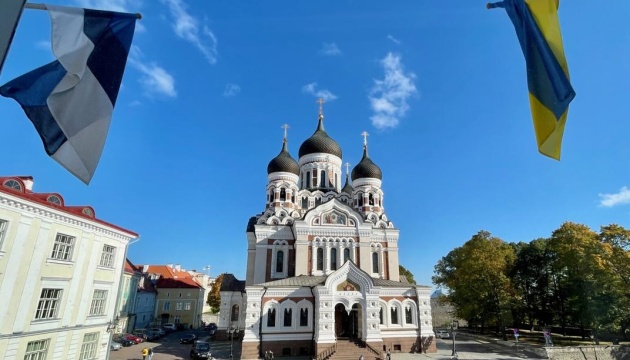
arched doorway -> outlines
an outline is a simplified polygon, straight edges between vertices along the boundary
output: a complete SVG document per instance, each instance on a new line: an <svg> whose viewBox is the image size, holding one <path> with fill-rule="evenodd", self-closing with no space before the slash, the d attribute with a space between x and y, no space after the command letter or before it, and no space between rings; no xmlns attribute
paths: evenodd
<svg viewBox="0 0 630 360"><path fill-rule="evenodd" d="M337 338L345 338L352 339L361 337L361 323L362 319L361 308L359 304L354 304L350 312L347 311L345 305L340 303L335 306L335 334Z"/></svg>

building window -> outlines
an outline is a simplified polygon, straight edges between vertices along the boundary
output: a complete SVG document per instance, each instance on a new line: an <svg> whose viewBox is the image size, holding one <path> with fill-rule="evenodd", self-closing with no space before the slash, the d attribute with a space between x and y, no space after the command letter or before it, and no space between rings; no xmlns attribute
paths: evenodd
<svg viewBox="0 0 630 360"><path fill-rule="evenodd" d="M239 305L234 305L232 306L231 313L231 320L232 322L240 320L239 319L239 310L240 312Z"/></svg>
<svg viewBox="0 0 630 360"><path fill-rule="evenodd" d="M187 311L191 310L191 303L189 302L185 302L184 307L185 310Z"/></svg>
<svg viewBox="0 0 630 360"><path fill-rule="evenodd" d="M181 311L183 308L183 303L181 302L176 302L176 311Z"/></svg>
<svg viewBox="0 0 630 360"><path fill-rule="evenodd" d="M42 289L39 301L37 310L35 315L35 319L49 319L56 318L62 294L62 289L48 289L44 288L46 289Z"/></svg>
<svg viewBox="0 0 630 360"><path fill-rule="evenodd" d="M306 178L306 188L310 188L311 179L311 175L310 170L308 173L307 171Z"/></svg>
<svg viewBox="0 0 630 360"><path fill-rule="evenodd" d="M410 324L414 323L413 322L412 317L412 312L411 308L407 306L406 308L405 306L405 323Z"/></svg>
<svg viewBox="0 0 630 360"><path fill-rule="evenodd" d="M291 327L292 321L292 309L288 308L286 310L285 308L283 319L283 325L286 327Z"/></svg>
<svg viewBox="0 0 630 360"><path fill-rule="evenodd" d="M318 185L318 180L317 175L318 177L317 173L318 174L316 169L314 169L312 170L313 174L313 187L317 187Z"/></svg>
<svg viewBox="0 0 630 360"><path fill-rule="evenodd" d="M96 289L98 290L94 290L93 297L90 309L90 315L105 315L105 307L107 296L107 290L100 290Z"/></svg>
<svg viewBox="0 0 630 360"><path fill-rule="evenodd" d="M302 200L302 207L303 209L307 209L308 207L308 199L307 197L303 197Z"/></svg>
<svg viewBox="0 0 630 360"><path fill-rule="evenodd" d="M32 341L27 344L27 348L25 353L24 360L45 360L47 355L49 339L44 340Z"/></svg>
<svg viewBox="0 0 630 360"><path fill-rule="evenodd" d="M2 246L5 235L7 231L8 225L8 221L0 219L0 251L2 248Z"/></svg>
<svg viewBox="0 0 630 360"><path fill-rule="evenodd" d="M338 175L336 172L334 175L335 182L334 185L336 189L338 186Z"/></svg>
<svg viewBox="0 0 630 360"><path fill-rule="evenodd" d="M369 205L374 205L374 200L373 195L371 192L369 195Z"/></svg>
<svg viewBox="0 0 630 360"><path fill-rule="evenodd" d="M378 273L379 271L378 257L378 253L377 252L373 252L372 255L372 272L374 273Z"/></svg>
<svg viewBox="0 0 630 360"><path fill-rule="evenodd" d="M98 338L98 332L90 333L85 334L83 338L83 342L79 358L81 360L89 360L96 359L97 346Z"/></svg>
<svg viewBox="0 0 630 360"><path fill-rule="evenodd" d="M58 196L54 195L50 195L47 199L47 201L53 204L58 205L62 205L61 200Z"/></svg>
<svg viewBox="0 0 630 360"><path fill-rule="evenodd" d="M285 201L286 199L286 190L283 188L281 188L280 191L280 199L281 201Z"/></svg>
<svg viewBox="0 0 630 360"><path fill-rule="evenodd" d="M7 181L4 184L4 186L15 190L22 191L22 187L18 181L12 179Z"/></svg>
<svg viewBox="0 0 630 360"><path fill-rule="evenodd" d="M170 311L170 301L165 301L163 305L163 311Z"/></svg>
<svg viewBox="0 0 630 360"><path fill-rule="evenodd" d="M308 308L303 308L301 309L300 310L300 326L308 326Z"/></svg>
<svg viewBox="0 0 630 360"><path fill-rule="evenodd" d="M101 266L110 267L110 268L114 266L115 253L116 249L114 246L109 245L105 245L104 244L103 249L101 256L100 264Z"/></svg>
<svg viewBox="0 0 630 360"><path fill-rule="evenodd" d="M398 324L398 315L397 308L394 306L392 306L391 309L391 324Z"/></svg>
<svg viewBox="0 0 630 360"><path fill-rule="evenodd" d="M180 322L180 316L176 315L175 317L174 315L174 323L176 324Z"/></svg>
<svg viewBox="0 0 630 360"><path fill-rule="evenodd" d="M322 187L326 187L325 178L325 171L323 170L321 170L320 177L321 177L320 182L321 180L320 185Z"/></svg>
<svg viewBox="0 0 630 360"><path fill-rule="evenodd" d="M383 308L381 305L379 313L380 324L382 324L380 325L384 324L384 315Z"/></svg>
<svg viewBox="0 0 630 360"><path fill-rule="evenodd" d="M349 248L345 248L343 251L344 257L344 263L348 261L350 256L350 250Z"/></svg>
<svg viewBox="0 0 630 360"><path fill-rule="evenodd" d="M53 259L67 261L71 261L75 238L71 236L62 234L57 234L54 245L51 257Z"/></svg>
<svg viewBox="0 0 630 360"><path fill-rule="evenodd" d="M276 272L278 273L282 273L283 271L284 255L284 251L280 250L276 252Z"/></svg>
<svg viewBox="0 0 630 360"><path fill-rule="evenodd" d="M276 309L274 308L270 308L267 312L267 327L275 327L276 319Z"/></svg>
<svg viewBox="0 0 630 360"><path fill-rule="evenodd" d="M317 248L317 270L323 270L323 248L319 247L321 248Z"/></svg>
<svg viewBox="0 0 630 360"><path fill-rule="evenodd" d="M331 270L336 270L337 268L337 250L336 248L332 248L330 251L330 257L331 255L330 262Z"/></svg>

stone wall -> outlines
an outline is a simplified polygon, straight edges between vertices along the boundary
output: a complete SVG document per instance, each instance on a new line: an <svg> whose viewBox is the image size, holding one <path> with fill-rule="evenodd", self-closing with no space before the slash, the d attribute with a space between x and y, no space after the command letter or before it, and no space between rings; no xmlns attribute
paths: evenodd
<svg viewBox="0 0 630 360"><path fill-rule="evenodd" d="M548 358L552 360L611 360L630 359L630 347L626 346L605 346L601 345L599 346L560 347L549 347L545 348Z"/></svg>

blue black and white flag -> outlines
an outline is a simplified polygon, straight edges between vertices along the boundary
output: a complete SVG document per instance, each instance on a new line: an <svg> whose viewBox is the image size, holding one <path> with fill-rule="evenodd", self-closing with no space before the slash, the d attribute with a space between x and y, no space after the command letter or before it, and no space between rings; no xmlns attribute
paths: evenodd
<svg viewBox="0 0 630 360"><path fill-rule="evenodd" d="M0 87L0 95L14 99L20 104L40 135L47 153L69 171L87 184L92 179L103 150L123 75L135 28L136 14L132 14L46 5L52 24L52 50L57 60L25 74Z"/></svg>

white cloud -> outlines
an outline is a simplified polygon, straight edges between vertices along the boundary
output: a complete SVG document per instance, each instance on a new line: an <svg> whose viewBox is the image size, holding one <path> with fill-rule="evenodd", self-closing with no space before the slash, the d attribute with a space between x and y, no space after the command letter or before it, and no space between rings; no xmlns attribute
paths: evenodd
<svg viewBox="0 0 630 360"><path fill-rule="evenodd" d="M384 80L374 80L374 85L370 91L368 97L370 101L371 108L374 113L371 119L373 126L379 129L392 128L396 127L399 123L399 119L405 115L409 108L407 101L409 97L416 94L417 90L414 84L415 73L405 73L403 65L400 56L389 52L380 62L384 69L385 75Z"/></svg>
<svg viewBox="0 0 630 360"><path fill-rule="evenodd" d="M320 90L316 90L317 84L316 82L315 82L302 86L302 92L310 94L315 96L315 97L324 99L326 101L331 101L337 99L337 98L338 97L328 90L324 89Z"/></svg>
<svg viewBox="0 0 630 360"><path fill-rule="evenodd" d="M187 41L196 47L204 56L211 65L217 63L217 38L209 28L205 25L200 27L199 21L187 12L186 5L182 0L160 0L167 5L174 20L173 28L177 36Z"/></svg>
<svg viewBox="0 0 630 360"><path fill-rule="evenodd" d="M323 46L319 53L329 56L341 55L341 51L335 43L323 43Z"/></svg>
<svg viewBox="0 0 630 360"><path fill-rule="evenodd" d="M620 190L618 193L610 194L599 194L600 200L600 206L607 207L612 207L617 205L626 204L630 203L630 189L624 186Z"/></svg>
<svg viewBox="0 0 630 360"><path fill-rule="evenodd" d="M142 85L145 91L145 94L149 96L156 94L171 97L176 97L175 82L173 77L163 68L154 63L147 63L141 62L142 53L137 46L132 46L128 60L128 63L143 74L139 81Z"/></svg>
<svg viewBox="0 0 630 360"><path fill-rule="evenodd" d="M241 89L239 85L231 83L227 83L224 91L223 94L224 97L231 97L236 95L241 92L240 91Z"/></svg>
<svg viewBox="0 0 630 360"><path fill-rule="evenodd" d="M388 35L387 38L393 42L398 45L401 44L401 41L395 38L391 35Z"/></svg>

